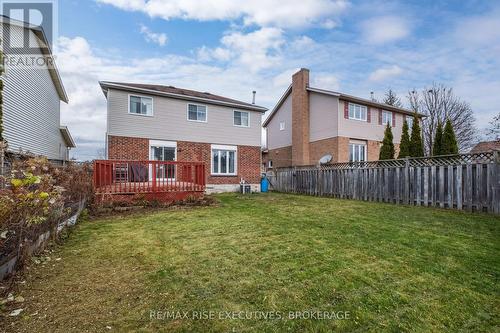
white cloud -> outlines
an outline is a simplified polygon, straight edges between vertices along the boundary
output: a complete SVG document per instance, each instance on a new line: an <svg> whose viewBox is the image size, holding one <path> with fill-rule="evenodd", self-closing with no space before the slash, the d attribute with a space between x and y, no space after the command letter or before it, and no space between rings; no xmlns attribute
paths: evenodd
<svg viewBox="0 0 500 333"><path fill-rule="evenodd" d="M408 36L410 32L410 27L408 21L400 17L392 16L382 16L367 20L362 25L362 30L365 41L371 44L382 44L396 41Z"/></svg>
<svg viewBox="0 0 500 333"><path fill-rule="evenodd" d="M259 26L272 26L284 28L298 28L316 24L323 25L326 29L334 26L332 16L337 15L348 7L349 3L345 0L289 0L285 2L281 0L262 0L244 1L222 0L206 0L202 1L196 0L96 0L101 3L112 5L123 10L143 12L152 17L159 17L167 20L175 18L204 21L215 20L242 20L247 25L255 24Z"/></svg>
<svg viewBox="0 0 500 333"><path fill-rule="evenodd" d="M311 85L316 88L328 90L338 91L340 88L340 83L338 78L334 75L330 73L324 72L320 72L316 73L312 72L310 80L311 80Z"/></svg>
<svg viewBox="0 0 500 333"><path fill-rule="evenodd" d="M380 68L371 73L369 77L369 80L374 81L383 81L389 78L390 78L401 75L403 71L398 65L394 65L390 67L388 67Z"/></svg>
<svg viewBox="0 0 500 333"><path fill-rule="evenodd" d="M463 46L475 47L483 45L490 46L497 44L497 47L500 43L500 11L498 10L488 15L472 17L463 20L456 30L455 36Z"/></svg>
<svg viewBox="0 0 500 333"><path fill-rule="evenodd" d="M141 34L143 34L146 41L154 43L160 46L162 46L166 45L167 41L167 35L164 33L157 33L150 30L147 26L143 25L141 25L140 30Z"/></svg>
<svg viewBox="0 0 500 333"><path fill-rule="evenodd" d="M214 60L223 61L228 61L234 58L237 63L253 72L255 72L275 65L281 60L280 53L281 49L285 43L282 29L271 27L266 27L249 33L237 32L231 32L222 37L221 42L221 47L211 49L204 46L198 50L198 54L199 60L206 61Z"/></svg>
<svg viewBox="0 0 500 333"><path fill-rule="evenodd" d="M301 68L296 68L288 69L278 74L273 77L273 86L277 88L277 89L281 88L281 90L283 90L289 86L292 82L292 75L300 69Z"/></svg>
<svg viewBox="0 0 500 333"><path fill-rule="evenodd" d="M291 43L293 48L297 50L304 50L305 48L309 48L317 46L316 42L314 40L307 36L302 36L298 38L297 38Z"/></svg>

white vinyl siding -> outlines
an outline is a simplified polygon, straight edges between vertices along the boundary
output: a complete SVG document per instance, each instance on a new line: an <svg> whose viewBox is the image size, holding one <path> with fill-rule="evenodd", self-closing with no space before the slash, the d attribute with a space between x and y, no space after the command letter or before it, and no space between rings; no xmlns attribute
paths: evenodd
<svg viewBox="0 0 500 333"><path fill-rule="evenodd" d="M245 127L249 127L250 119L249 120L250 117L249 112L243 111L235 111L237 110L233 111L233 124L234 126Z"/></svg>
<svg viewBox="0 0 500 333"><path fill-rule="evenodd" d="M189 104L188 105L188 120L192 121L203 122L207 122L207 108L205 105Z"/></svg>
<svg viewBox="0 0 500 333"><path fill-rule="evenodd" d="M211 150L211 171L212 175L236 175L237 171L237 147L230 146L226 146L212 145Z"/></svg>
<svg viewBox="0 0 500 333"><path fill-rule="evenodd" d="M60 131L60 98L48 69L32 68L14 68L7 65L4 76L3 109L4 135L10 151L17 152L22 151L45 156L49 159L56 160L64 160L67 155L67 148ZM11 39L16 39L18 44L23 39L23 28L16 26L10 26ZM33 32L29 30L30 45L37 45L37 38ZM4 29L0 28L0 32Z"/></svg>
<svg viewBox="0 0 500 333"><path fill-rule="evenodd" d="M153 114L153 99L150 97L139 96L133 95L129 95L129 113L132 114L148 116L152 116Z"/></svg>
<svg viewBox="0 0 500 333"><path fill-rule="evenodd" d="M351 103L349 103L349 119L359 120L363 121L367 121L367 107L362 105Z"/></svg>
<svg viewBox="0 0 500 333"><path fill-rule="evenodd" d="M366 145L367 144L354 143L350 143L349 146L349 161L352 162L357 162L366 161L367 152Z"/></svg>
<svg viewBox="0 0 500 333"><path fill-rule="evenodd" d="M382 111L382 123L385 127L386 124L389 124L392 128L393 122L393 117L392 112L388 111Z"/></svg>

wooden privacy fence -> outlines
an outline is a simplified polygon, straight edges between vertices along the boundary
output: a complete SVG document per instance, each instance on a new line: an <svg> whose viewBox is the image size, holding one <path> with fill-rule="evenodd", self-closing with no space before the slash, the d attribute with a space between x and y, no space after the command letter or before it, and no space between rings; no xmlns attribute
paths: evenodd
<svg viewBox="0 0 500 333"><path fill-rule="evenodd" d="M500 166L499 151L485 153L457 155L428 158L411 158L385 161L341 163L322 166L316 166L281 168L277 169L273 189L280 192L298 193L321 196L329 196L359 200L383 202L458 209L470 211L490 212L500 214Z"/></svg>

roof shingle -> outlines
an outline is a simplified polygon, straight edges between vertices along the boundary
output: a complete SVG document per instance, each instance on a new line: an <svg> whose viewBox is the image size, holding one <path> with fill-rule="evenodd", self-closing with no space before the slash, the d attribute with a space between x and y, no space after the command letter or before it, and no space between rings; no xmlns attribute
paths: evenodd
<svg viewBox="0 0 500 333"><path fill-rule="evenodd" d="M130 83L110 82L101 82L101 86L105 86L109 84L114 85L126 87L152 91L160 93L180 95L184 96L204 99L244 106L244 107L260 109L263 111L267 110L266 108L262 107L252 104L229 98L223 96L217 95L207 92L203 92L187 89L170 86L147 84Z"/></svg>

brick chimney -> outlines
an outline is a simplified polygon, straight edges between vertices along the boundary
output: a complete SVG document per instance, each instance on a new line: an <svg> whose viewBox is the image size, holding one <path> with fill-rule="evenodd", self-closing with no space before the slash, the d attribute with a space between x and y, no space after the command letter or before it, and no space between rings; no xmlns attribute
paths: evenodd
<svg viewBox="0 0 500 333"><path fill-rule="evenodd" d="M309 69L302 68L292 76L292 156L292 165L297 166L310 164L309 157L309 95L307 90L306 90L309 85Z"/></svg>

